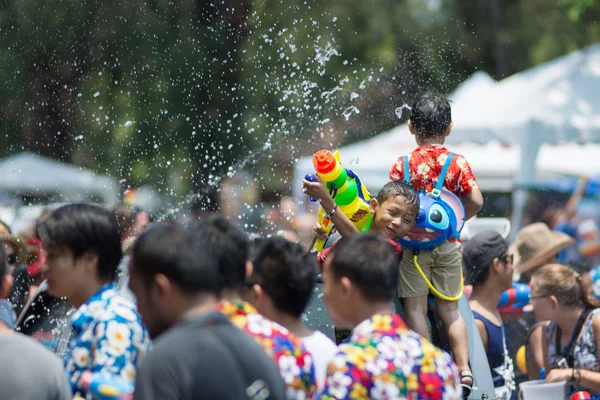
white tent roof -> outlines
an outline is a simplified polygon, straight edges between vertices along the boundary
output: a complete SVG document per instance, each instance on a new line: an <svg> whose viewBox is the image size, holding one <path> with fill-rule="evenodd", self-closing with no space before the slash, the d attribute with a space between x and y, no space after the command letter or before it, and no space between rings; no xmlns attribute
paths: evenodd
<svg viewBox="0 0 600 400"><path fill-rule="evenodd" d="M63 163L32 153L25 152L14 156L6 158L0 161L0 192L5 192L26 194L47 193L69 193L73 200L82 199L91 194L101 197L110 203L115 201L118 197L118 186L116 180L107 176L97 175L86 169Z"/></svg>
<svg viewBox="0 0 600 400"><path fill-rule="evenodd" d="M457 101L453 108L454 132L457 136L470 135L476 132L485 132L483 136L492 135L499 139L513 143L517 143L532 122L541 126L540 139L547 143L557 143L563 141L600 141L600 63L600 43L569 54L509 77L501 81L482 96L478 104Z"/></svg>
<svg viewBox="0 0 600 400"><path fill-rule="evenodd" d="M592 144L581 146L575 143L590 141L600 142L600 84L600 44L565 56L497 82L484 72L477 72L467 80L451 95L454 127L446 142L452 151L464 155L470 163L483 190L511 190L515 175L530 176L529 171L521 171L523 160L529 158L528 152L521 154L520 143L528 148L535 142L544 142L535 161L535 180L560 175L588 175L600 172L600 146ZM348 168L354 170L370 188L381 187L388 179L390 167L398 157L411 151L416 147L414 139L404 124L367 140L341 148L342 163ZM301 182L300 177L313 170L311 157L300 159L295 168L297 178L294 182L294 194L300 195ZM558 146L547 145L565 142L569 143ZM529 142L522 142L523 137L529 137Z"/></svg>

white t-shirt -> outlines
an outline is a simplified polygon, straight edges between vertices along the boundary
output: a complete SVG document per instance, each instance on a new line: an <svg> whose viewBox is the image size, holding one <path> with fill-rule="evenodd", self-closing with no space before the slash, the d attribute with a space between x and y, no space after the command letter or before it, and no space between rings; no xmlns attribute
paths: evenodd
<svg viewBox="0 0 600 400"><path fill-rule="evenodd" d="M328 363L332 360L338 349L335 343L330 338L319 331L315 331L314 333L301 339L307 351L311 354L315 368L316 379L319 390L321 390L324 386Z"/></svg>

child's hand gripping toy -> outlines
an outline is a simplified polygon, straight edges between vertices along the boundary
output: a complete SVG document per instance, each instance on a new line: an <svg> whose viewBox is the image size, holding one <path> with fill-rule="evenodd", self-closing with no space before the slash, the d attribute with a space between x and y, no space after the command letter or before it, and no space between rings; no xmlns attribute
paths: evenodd
<svg viewBox="0 0 600 400"><path fill-rule="evenodd" d="M363 186L358 176L352 171L341 166L339 150L332 154L329 150L320 150L313 156L313 163L316 173L325 184L340 211L348 217L360 232L366 232L370 226L371 216L369 209L369 203L371 199L371 195L367 188ZM328 238L331 234L332 230L334 226L326 216L325 212L322 207L318 215L318 222L325 231ZM318 252L323 251L326 240L317 238L313 248ZM305 179L314 182L318 179L312 174L306 174Z"/></svg>
<svg viewBox="0 0 600 400"><path fill-rule="evenodd" d="M457 196L442 187L446 174L455 155L450 153L445 162L435 187L431 193L419 192L420 208L415 225L406 235L397 240L403 247L412 250L414 254L414 262L419 272L433 293L438 297L448 301L456 301L463 295L463 280L461 275L461 285L459 293L452 297L440 293L427 278L418 263L417 258L420 251L430 252L451 238L459 238L465 222L465 212L463 204ZM403 160L404 180L410 184L410 173L408 157L404 155Z"/></svg>

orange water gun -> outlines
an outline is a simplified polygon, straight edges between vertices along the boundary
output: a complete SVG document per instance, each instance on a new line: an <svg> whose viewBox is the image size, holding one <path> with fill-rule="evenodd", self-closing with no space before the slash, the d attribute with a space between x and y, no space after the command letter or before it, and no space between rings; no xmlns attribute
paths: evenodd
<svg viewBox="0 0 600 400"><path fill-rule="evenodd" d="M369 191L361 182L359 177L352 171L344 168L341 164L339 151L332 153L327 150L321 150L313 155L313 163L316 173L326 185L339 210L348 217L361 233L368 231L372 217L369 210L369 203L372 197ZM323 208L320 209L318 219L319 223L326 233L327 238L330 236L334 225L328 218ZM318 252L323 251L326 240L316 238L313 249ZM305 180L316 182L317 178L312 174L307 174Z"/></svg>

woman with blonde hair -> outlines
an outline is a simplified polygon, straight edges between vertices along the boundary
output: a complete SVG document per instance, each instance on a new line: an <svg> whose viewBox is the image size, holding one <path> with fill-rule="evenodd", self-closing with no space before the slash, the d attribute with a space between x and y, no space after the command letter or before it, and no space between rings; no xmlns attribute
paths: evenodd
<svg viewBox="0 0 600 400"><path fill-rule="evenodd" d="M568 381L568 392L573 393L580 390L587 389L596 393L600 391L600 308L600 303L588 294L580 275L565 265L549 264L536 271L531 280L531 300L536 318L541 321L549 320L543 339L544 361L547 372L546 382Z"/></svg>

